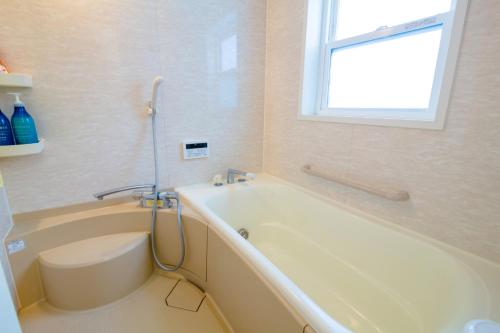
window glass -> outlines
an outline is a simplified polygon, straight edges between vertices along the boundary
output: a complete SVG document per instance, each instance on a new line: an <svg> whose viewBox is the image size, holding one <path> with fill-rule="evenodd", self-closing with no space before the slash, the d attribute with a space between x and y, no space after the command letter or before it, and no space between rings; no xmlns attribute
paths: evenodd
<svg viewBox="0 0 500 333"><path fill-rule="evenodd" d="M328 100L328 108L378 108L427 109L429 105L441 38L442 26L430 28L387 38L336 49L332 50L331 61Z"/></svg>
<svg viewBox="0 0 500 333"><path fill-rule="evenodd" d="M335 39L338 40L374 31L383 26L393 26L413 21L438 14L451 11L452 0L337 0L336 18Z"/></svg>

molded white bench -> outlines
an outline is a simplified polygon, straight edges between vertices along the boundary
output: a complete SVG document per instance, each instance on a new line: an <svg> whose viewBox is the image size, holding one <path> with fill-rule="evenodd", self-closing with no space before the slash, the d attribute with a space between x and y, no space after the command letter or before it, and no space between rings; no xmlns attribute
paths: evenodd
<svg viewBox="0 0 500 333"><path fill-rule="evenodd" d="M103 236L70 243L56 248L41 252L39 256L40 269L46 298L53 305L58 308L72 310L82 310L102 306L125 296L139 287L152 275L153 267L149 244L149 232L131 232Z"/></svg>

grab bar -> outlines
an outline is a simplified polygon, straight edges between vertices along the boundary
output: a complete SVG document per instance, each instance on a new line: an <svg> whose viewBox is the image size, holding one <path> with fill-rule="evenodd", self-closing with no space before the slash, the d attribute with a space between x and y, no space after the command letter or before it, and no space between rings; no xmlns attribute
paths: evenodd
<svg viewBox="0 0 500 333"><path fill-rule="evenodd" d="M315 170L309 165L304 165L301 170L305 173L314 176L354 188L394 201L407 201L410 197L408 192L394 189L386 187L375 187L375 186L366 184L350 179L327 174L323 172Z"/></svg>

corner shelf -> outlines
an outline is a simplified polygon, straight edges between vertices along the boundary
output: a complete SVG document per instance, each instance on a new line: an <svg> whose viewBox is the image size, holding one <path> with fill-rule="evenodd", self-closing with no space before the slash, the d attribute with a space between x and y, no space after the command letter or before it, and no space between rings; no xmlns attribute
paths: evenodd
<svg viewBox="0 0 500 333"><path fill-rule="evenodd" d="M7 73L9 74L0 73L0 87L26 88L31 88L33 84L32 83L32 76L28 74Z"/></svg>
<svg viewBox="0 0 500 333"><path fill-rule="evenodd" d="M44 148L45 140L41 138L38 143L30 144L19 145L5 146L0 146L0 158L12 157L23 156L29 155L38 154L42 152Z"/></svg>

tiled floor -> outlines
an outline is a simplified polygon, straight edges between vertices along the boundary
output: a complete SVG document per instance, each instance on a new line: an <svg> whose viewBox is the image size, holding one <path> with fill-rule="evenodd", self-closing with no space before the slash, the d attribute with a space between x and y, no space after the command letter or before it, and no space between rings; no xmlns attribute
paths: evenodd
<svg viewBox="0 0 500 333"><path fill-rule="evenodd" d="M19 314L22 327L24 333L128 333L158 333L229 333L206 297L196 297L192 290L186 293L181 290L179 294L193 295L193 301L199 305L197 312L167 306L165 300L170 293L174 294L183 284L174 279L155 274L144 286L125 298L114 303L100 308L82 312L69 312L56 309L45 302L39 303L25 309ZM189 300L185 299L182 303L189 304ZM177 284L176 290L172 291Z"/></svg>

